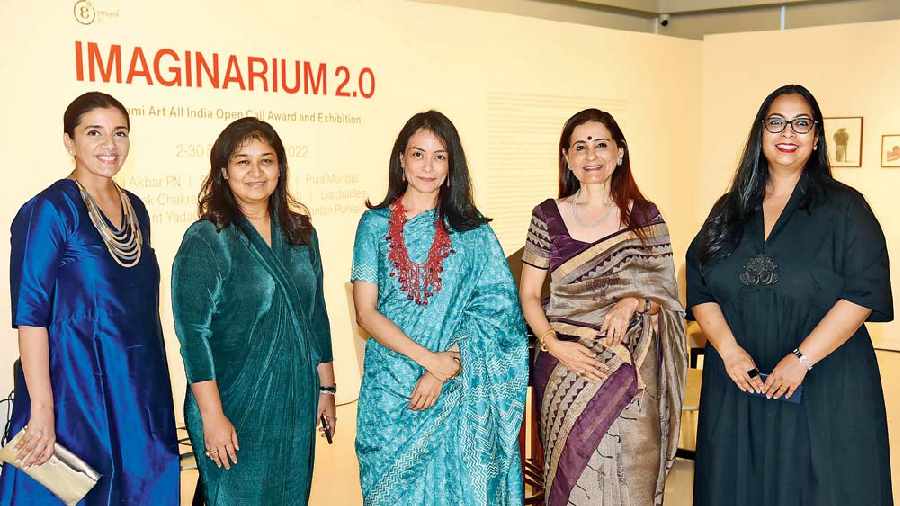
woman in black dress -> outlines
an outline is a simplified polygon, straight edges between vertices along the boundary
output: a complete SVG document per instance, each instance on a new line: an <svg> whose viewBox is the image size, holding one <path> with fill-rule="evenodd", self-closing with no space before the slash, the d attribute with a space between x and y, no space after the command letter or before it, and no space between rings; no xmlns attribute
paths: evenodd
<svg viewBox="0 0 900 506"><path fill-rule="evenodd" d="M814 97L801 85L782 86L767 97L757 113L731 189L715 205L687 254L688 317L696 319L709 339L703 376L694 489L694 505L775 506L893 505L885 408L876 357L864 321L890 321L893 317L887 247L879 223L860 192L833 179L828 162L822 114Z"/></svg>

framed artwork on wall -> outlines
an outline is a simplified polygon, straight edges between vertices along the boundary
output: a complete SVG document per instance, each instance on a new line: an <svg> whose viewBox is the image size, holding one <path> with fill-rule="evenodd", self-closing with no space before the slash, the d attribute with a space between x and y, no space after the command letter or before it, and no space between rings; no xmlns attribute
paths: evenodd
<svg viewBox="0 0 900 506"><path fill-rule="evenodd" d="M882 135L881 144L881 167L900 167L900 134L889 134L887 135Z"/></svg>
<svg viewBox="0 0 900 506"><path fill-rule="evenodd" d="M862 167L863 117L826 117L824 127L828 149L828 156L830 164L834 167Z"/></svg>

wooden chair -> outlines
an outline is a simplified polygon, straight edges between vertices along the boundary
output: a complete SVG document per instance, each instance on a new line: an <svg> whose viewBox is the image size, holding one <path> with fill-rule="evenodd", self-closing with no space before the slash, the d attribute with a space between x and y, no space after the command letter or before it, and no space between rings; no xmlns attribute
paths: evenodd
<svg viewBox="0 0 900 506"><path fill-rule="evenodd" d="M696 453L696 428L702 382L702 369L698 369L699 357L703 356L703 351L706 344L706 338L699 326L696 322L689 322L686 328L686 333L690 354L690 363L686 373L685 390L682 412L682 429L679 442L685 446L680 446L676 451L676 457L690 460L694 460Z"/></svg>
<svg viewBox="0 0 900 506"><path fill-rule="evenodd" d="M524 482L526 486L524 505L544 505L543 450L540 439L539 425L540 417L540 407L534 400L533 391L531 380L533 376L530 370L529 379L529 386L531 403L526 403L524 416L519 436L520 452ZM534 349L534 341L529 328L530 350ZM530 453L526 454L526 438L530 438ZM534 364L531 359L534 355L532 351L529 355L530 364Z"/></svg>
<svg viewBox="0 0 900 506"><path fill-rule="evenodd" d="M525 411L519 437L523 477L526 487L525 505L544 505L543 450L540 440L539 424L540 416L540 406L532 401L530 406L526 403ZM517 285L521 276L522 266L521 256L524 248L521 248L507 258L511 272ZM537 339L529 327L527 331L529 343L529 383L528 387L533 394L532 384L535 349ZM549 276L545 281L542 293L545 297L549 295ZM530 454L526 455L526 437L530 438ZM534 395L529 397L534 401Z"/></svg>
<svg viewBox="0 0 900 506"><path fill-rule="evenodd" d="M181 471L198 469L195 454L193 453L191 443L189 437L185 435L177 440L180 447L186 447L187 451L180 453L180 467ZM204 497L202 491L202 484L198 475L198 478L191 504L193 506L204 506ZM176 430L186 433L186 427L182 426Z"/></svg>

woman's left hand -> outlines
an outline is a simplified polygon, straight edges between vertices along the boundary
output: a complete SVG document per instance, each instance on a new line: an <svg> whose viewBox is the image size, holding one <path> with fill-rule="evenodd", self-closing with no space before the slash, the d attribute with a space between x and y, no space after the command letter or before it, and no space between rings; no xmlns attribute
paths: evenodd
<svg viewBox="0 0 900 506"><path fill-rule="evenodd" d="M425 371L418 381L410 397L409 408L416 411L428 409L435 405L441 393L442 387L444 382L438 379L428 371Z"/></svg>
<svg viewBox="0 0 900 506"><path fill-rule="evenodd" d="M776 366L766 379L763 392L767 398L779 399L786 394L788 398L793 394L803 381L809 369L794 354L787 354Z"/></svg>
<svg viewBox="0 0 900 506"><path fill-rule="evenodd" d="M324 415L330 427L332 436L333 438L336 433L336 417L335 396L327 393L321 393L320 391L316 420L319 425L318 429L321 434L320 436L324 437L325 431L325 427L320 424L321 417Z"/></svg>
<svg viewBox="0 0 900 506"><path fill-rule="evenodd" d="M634 314L637 310L641 302L640 300L632 297L627 297L619 300L605 316L601 325L600 334L603 338L603 343L607 346L611 347L621 344L625 333Z"/></svg>

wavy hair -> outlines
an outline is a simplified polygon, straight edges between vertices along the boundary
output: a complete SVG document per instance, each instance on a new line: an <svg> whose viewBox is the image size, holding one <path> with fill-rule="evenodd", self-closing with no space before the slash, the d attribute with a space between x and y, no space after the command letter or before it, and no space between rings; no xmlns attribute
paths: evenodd
<svg viewBox="0 0 900 506"><path fill-rule="evenodd" d="M602 123L610 133L615 144L623 150L622 164L616 167L612 175L610 185L610 194L613 201L619 209L622 223L627 228L631 228L633 224L633 210L645 209L650 204L640 191L631 171L630 162L630 150L621 128L610 113L594 108L588 108L577 113L567 120L560 136L558 153L559 161L559 188L558 195L561 199L575 194L581 187L579 180L569 168L565 155L570 147L572 133L579 126L592 121ZM643 242L644 232L639 228L635 228L635 232Z"/></svg>
<svg viewBox="0 0 900 506"><path fill-rule="evenodd" d="M276 152L279 168L279 175L276 187L268 201L269 212L277 218L280 226L289 243L294 245L308 244L312 226L307 208L291 196L288 190L288 167L286 154L281 138L270 124L254 117L244 117L229 124L219 135L210 151L210 171L203 183L198 198L198 213L201 219L209 220L220 230L230 225L237 219L244 216L227 183L222 169L228 167L228 161L235 152L248 141L255 140L267 143Z"/></svg>
<svg viewBox="0 0 900 506"><path fill-rule="evenodd" d="M366 200L366 206L371 209L387 208L407 191L407 185L399 159L406 150L409 139L419 130L429 131L439 138L445 144L449 158L449 171L447 177L451 185L440 185L437 207L439 217L447 222L452 230L457 231L470 230L490 221L477 208L474 203L468 166L458 131L450 120L442 113L430 109L430 111L417 113L408 120L399 133L390 153L388 168L388 191L383 200L376 205Z"/></svg>
<svg viewBox="0 0 900 506"><path fill-rule="evenodd" d="M799 205L805 209L814 206L823 196L824 191L835 184L828 158L823 116L817 101L810 91L802 85L791 84L781 86L769 94L761 104L752 123L746 143L729 190L714 205L700 232L698 256L701 264L706 264L716 259L730 255L737 246L745 225L753 213L761 208L765 194L766 184L769 178L768 163L763 153L764 121L774 100L782 95L795 94L802 96L811 109L817 136L816 147L803 169L808 176L808 190Z"/></svg>

